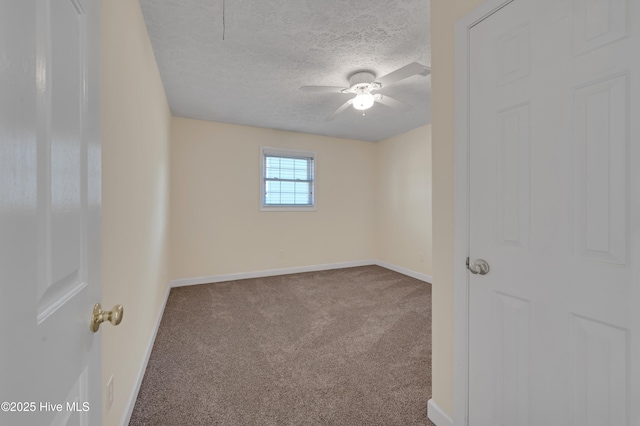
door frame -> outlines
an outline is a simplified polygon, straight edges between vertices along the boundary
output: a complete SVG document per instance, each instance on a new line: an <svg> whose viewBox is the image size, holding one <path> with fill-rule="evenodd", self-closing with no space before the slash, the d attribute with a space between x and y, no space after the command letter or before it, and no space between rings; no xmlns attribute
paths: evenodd
<svg viewBox="0 0 640 426"><path fill-rule="evenodd" d="M515 0L486 0L485 2L458 21L455 30L455 111L454 192L454 366L454 392L454 426L469 426L469 273L466 266L466 260L470 255L470 172L470 135L469 131L470 115L469 103L470 99L470 32L473 27Z"/></svg>

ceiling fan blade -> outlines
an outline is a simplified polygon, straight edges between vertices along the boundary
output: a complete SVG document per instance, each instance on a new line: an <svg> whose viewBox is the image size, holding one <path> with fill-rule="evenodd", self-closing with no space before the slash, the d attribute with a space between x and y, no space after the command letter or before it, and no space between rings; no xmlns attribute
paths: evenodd
<svg viewBox="0 0 640 426"><path fill-rule="evenodd" d="M408 112L411 108L411 106L394 98L384 95L379 96L381 97L376 97L376 101L382 104L391 108L399 110L403 112Z"/></svg>
<svg viewBox="0 0 640 426"><path fill-rule="evenodd" d="M320 92L343 93L343 92L346 88L341 87L329 86L303 86L298 89L302 91L313 92Z"/></svg>
<svg viewBox="0 0 640 426"><path fill-rule="evenodd" d="M331 121L339 114L345 110L353 103L353 99L349 99L348 101L343 104L325 119L325 121Z"/></svg>
<svg viewBox="0 0 640 426"><path fill-rule="evenodd" d="M379 83L384 87L388 85L392 84L417 74L427 75L431 72L429 68L417 62L412 63L407 65L381 77L375 80L375 81Z"/></svg>

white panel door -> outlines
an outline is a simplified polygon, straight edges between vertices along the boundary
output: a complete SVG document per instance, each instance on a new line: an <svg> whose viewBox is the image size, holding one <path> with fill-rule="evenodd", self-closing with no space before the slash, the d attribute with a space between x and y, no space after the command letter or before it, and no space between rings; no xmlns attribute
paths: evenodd
<svg viewBox="0 0 640 426"><path fill-rule="evenodd" d="M100 295L100 249L101 167L99 121L99 0L18 0L0 2L0 340L0 425L100 425L102 420L100 353L100 334L89 331L89 316Z"/></svg>
<svg viewBox="0 0 640 426"><path fill-rule="evenodd" d="M475 426L540 426L563 425L588 426L640 426L640 353L639 349L640 219L640 2L621 0L515 0L472 27L469 32L469 218L469 250L471 263L480 258L489 262L489 274L469 276L469 424Z"/></svg>

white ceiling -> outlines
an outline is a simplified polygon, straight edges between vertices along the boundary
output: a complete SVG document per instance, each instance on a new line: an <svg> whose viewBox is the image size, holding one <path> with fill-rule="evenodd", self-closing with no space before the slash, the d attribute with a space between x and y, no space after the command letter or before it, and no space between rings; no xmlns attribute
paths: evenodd
<svg viewBox="0 0 640 426"><path fill-rule="evenodd" d="M430 0L252 0L163 0L140 0L152 45L173 115L206 120L370 141L378 141L402 133L430 122L430 77L417 75L381 89L380 93L391 96L412 106L409 112L401 112L376 103L365 115L350 107L331 122L324 120L353 94L301 92L298 88L305 85L348 86L348 76L357 70L369 70L379 77L415 61L430 67Z"/></svg>

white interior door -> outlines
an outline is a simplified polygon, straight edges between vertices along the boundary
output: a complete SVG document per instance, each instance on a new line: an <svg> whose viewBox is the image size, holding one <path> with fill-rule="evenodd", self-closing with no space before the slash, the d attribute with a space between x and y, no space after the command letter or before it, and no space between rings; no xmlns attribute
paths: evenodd
<svg viewBox="0 0 640 426"><path fill-rule="evenodd" d="M99 0L21 0L0 2L0 343L0 425L100 425L102 420L100 354L100 334L89 331L89 316L100 295L100 247L101 167L99 121Z"/></svg>
<svg viewBox="0 0 640 426"><path fill-rule="evenodd" d="M640 2L621 0L515 0L469 28L469 50L469 252L471 263L481 257L491 266L488 275L469 275L469 396L469 425L511 425L640 426L640 294Z"/></svg>

